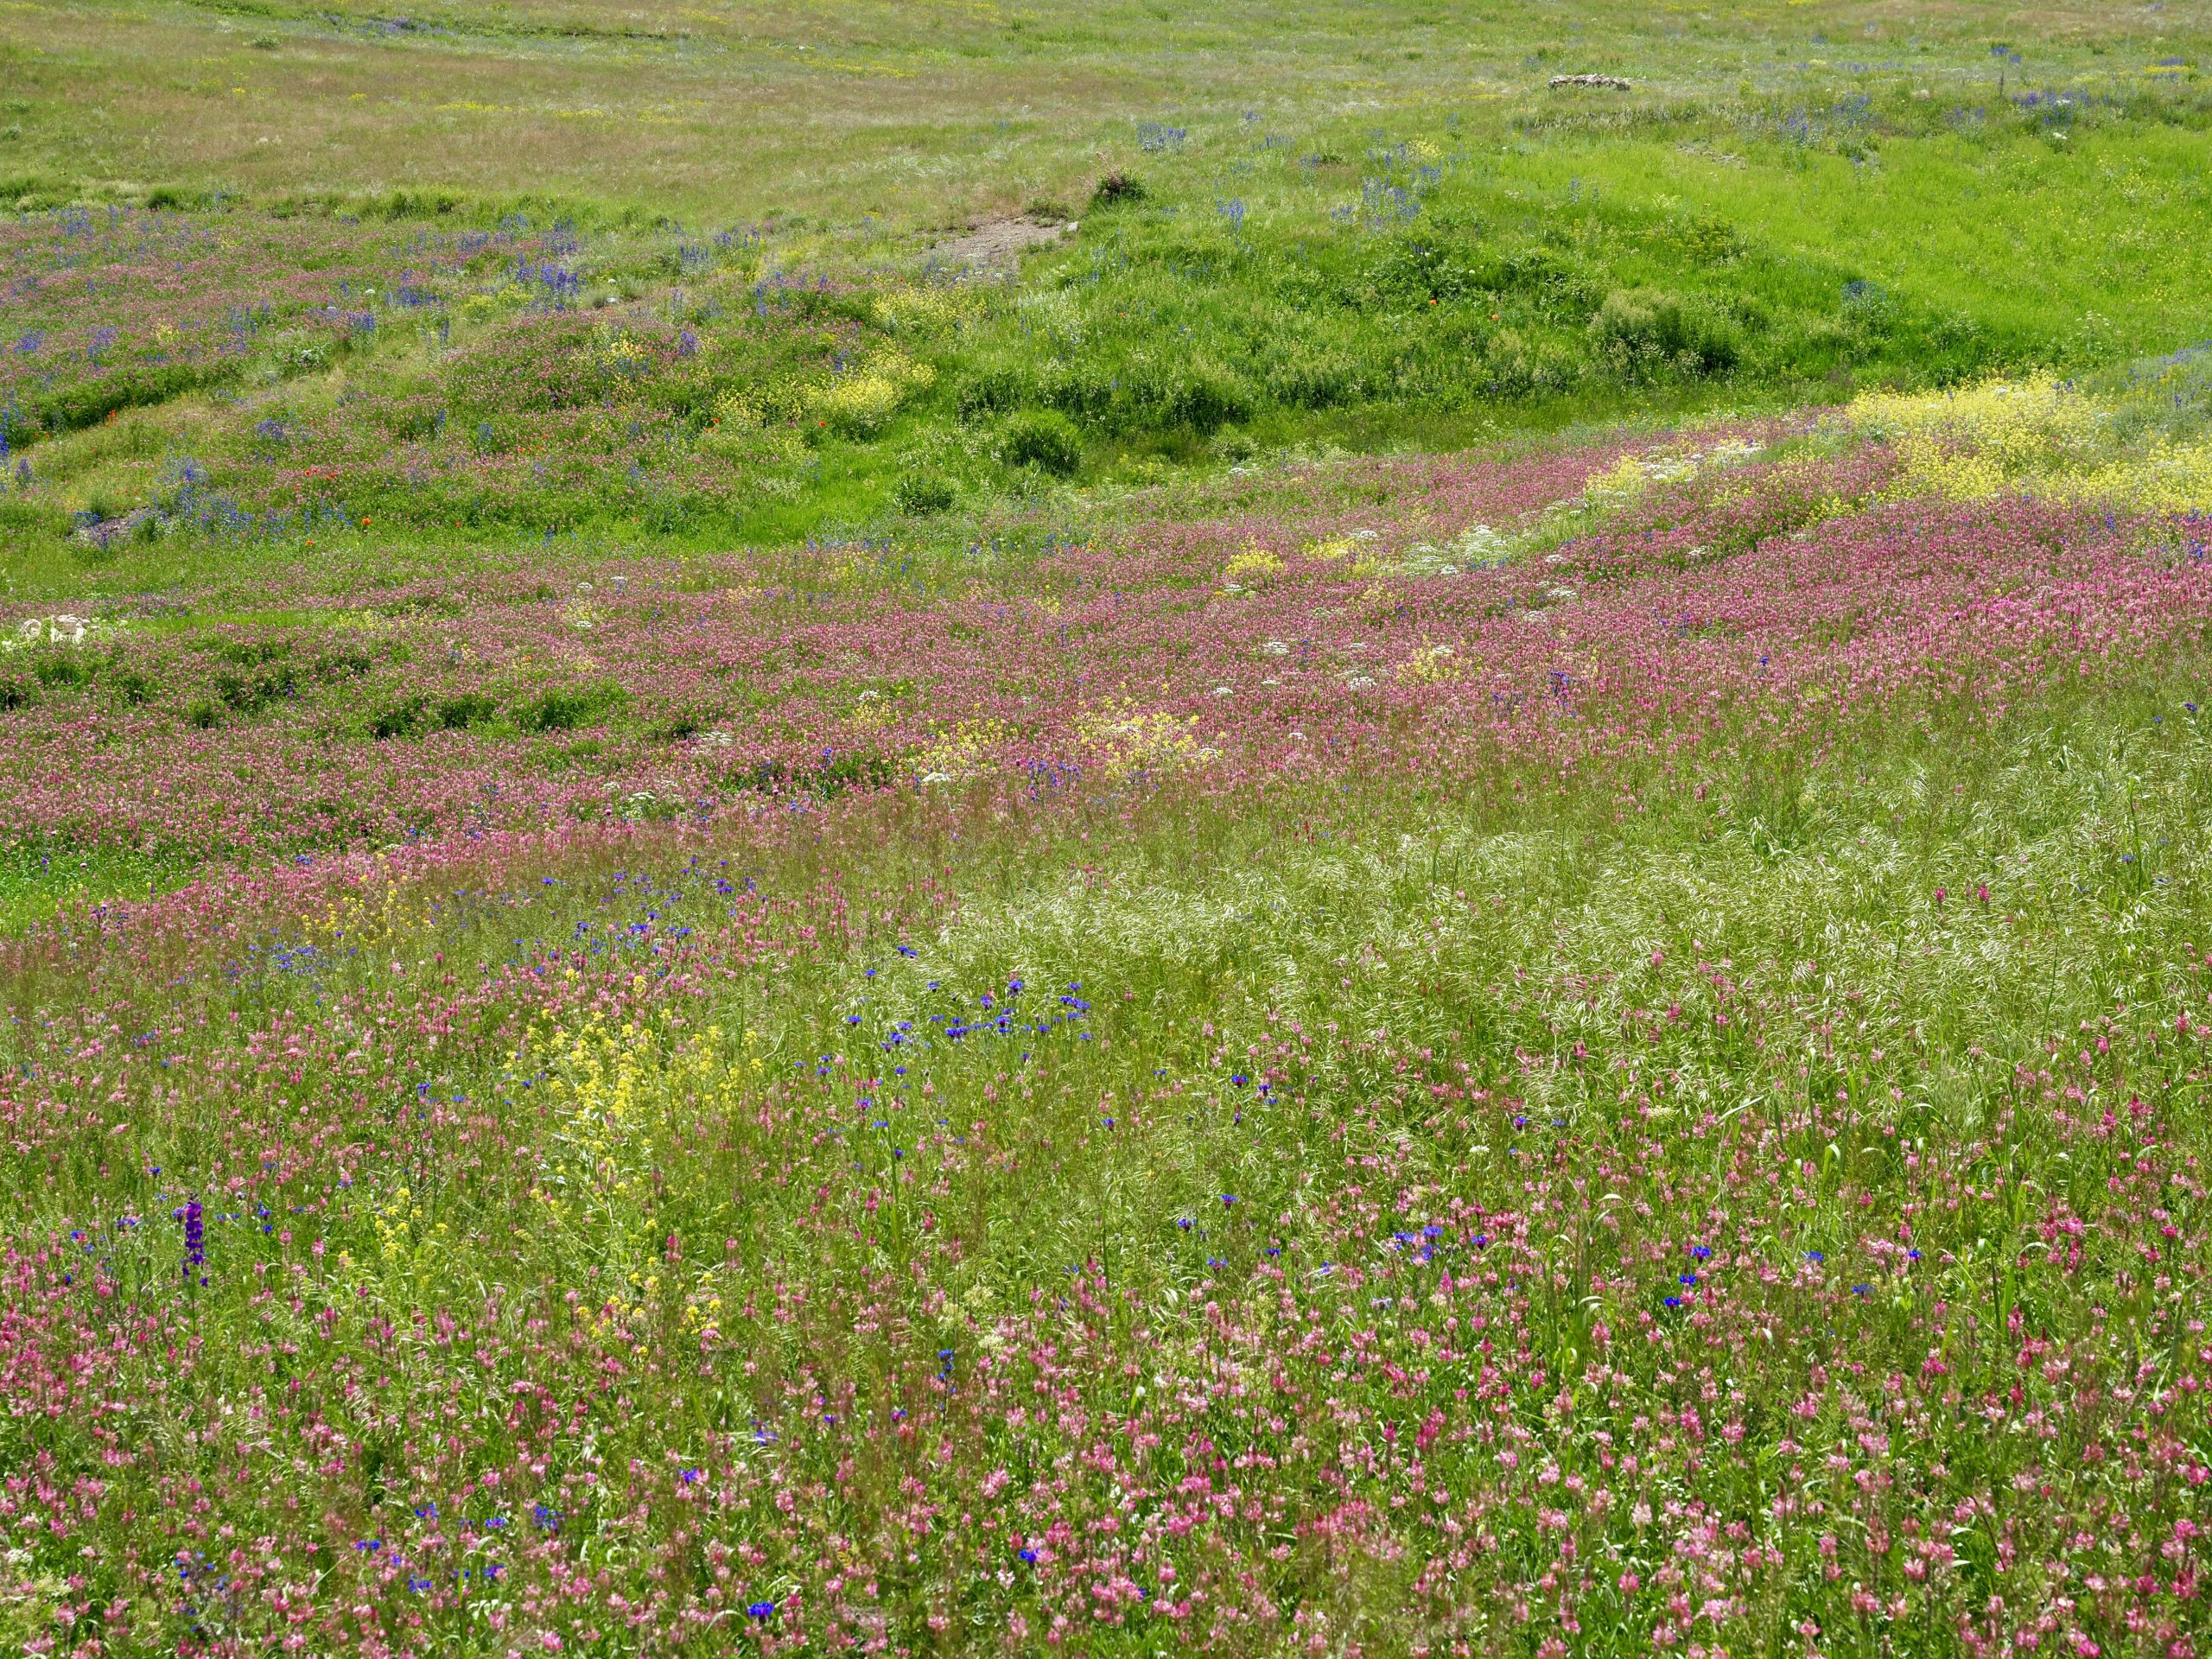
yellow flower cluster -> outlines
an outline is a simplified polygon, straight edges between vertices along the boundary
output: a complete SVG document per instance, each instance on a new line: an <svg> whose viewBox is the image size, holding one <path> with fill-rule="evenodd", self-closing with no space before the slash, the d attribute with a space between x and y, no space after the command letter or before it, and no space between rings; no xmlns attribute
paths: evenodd
<svg viewBox="0 0 2212 1659"><path fill-rule="evenodd" d="M924 287L898 289L878 298L874 304L875 318L881 326L894 332L921 332L952 326L977 310L981 297L971 289Z"/></svg>
<svg viewBox="0 0 2212 1659"><path fill-rule="evenodd" d="M1452 646L1433 645L1420 650L1394 667L1392 676L1401 683L1414 684L1448 683L1459 677L1465 666L1455 656Z"/></svg>
<svg viewBox="0 0 2212 1659"><path fill-rule="evenodd" d="M934 368L892 350L878 356L868 365L805 390L802 397L804 412L842 431L863 435L880 429L907 397L927 389L936 378Z"/></svg>
<svg viewBox="0 0 2212 1659"><path fill-rule="evenodd" d="M1286 569L1284 562L1279 556L1255 543L1249 545L1230 559L1223 572L1223 591L1232 594L1264 588Z"/></svg>
<svg viewBox="0 0 2212 1659"><path fill-rule="evenodd" d="M721 1027L686 1032L665 1014L659 1022L626 1021L616 1027L595 1012L573 1028L537 1029L512 1060L518 1070L534 1060L554 1114L553 1153L531 1194L543 1227L605 1275L607 1294L580 1314L593 1338L644 1358L657 1307L680 1297L683 1331L702 1343L718 1341L723 1306L718 1289L727 1262L686 1269L665 1248L652 1217L657 1167L666 1183L684 1161L671 1154L688 1125L710 1107L726 1111L762 1082L769 1046L754 1029L745 1030L734 1058L728 1055ZM391 1229L391 1238L404 1242L404 1226Z"/></svg>
<svg viewBox="0 0 2212 1659"><path fill-rule="evenodd" d="M2069 501L2105 500L2149 511L2197 511L2212 505L2212 445L2158 438L2131 444L2118 433L2117 401L2045 376L2022 381L1993 381L1959 391L1916 395L1870 392L1853 400L1844 414L1853 429L1892 442L1903 465L1893 494L1973 499L2018 493Z"/></svg>
<svg viewBox="0 0 2212 1659"><path fill-rule="evenodd" d="M1612 467L1586 479L1583 493L1590 508L1602 510L1625 505L1655 486L1686 480L1713 470L1736 466L1754 459L1764 452L1764 446L1732 438L1706 449L1661 455L1624 454Z"/></svg>
<svg viewBox="0 0 2212 1659"><path fill-rule="evenodd" d="M963 721L950 729L938 732L930 741L909 752L906 763L907 771L925 785L957 784L980 775L988 766L989 753L1007 740L1011 732L1002 721Z"/></svg>
<svg viewBox="0 0 2212 1659"><path fill-rule="evenodd" d="M1179 717L1165 711L1141 711L1125 699L1118 704L1109 703L1083 715L1077 723L1077 734L1095 770L1109 780L1142 772L1156 774L1201 766L1217 758L1218 751L1201 743L1194 729L1198 722L1195 715Z"/></svg>

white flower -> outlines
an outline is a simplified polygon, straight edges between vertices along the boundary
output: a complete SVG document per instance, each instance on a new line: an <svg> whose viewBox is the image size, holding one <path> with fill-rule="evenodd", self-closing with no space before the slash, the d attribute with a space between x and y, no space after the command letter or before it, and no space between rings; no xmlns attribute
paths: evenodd
<svg viewBox="0 0 2212 1659"><path fill-rule="evenodd" d="M1364 674L1354 674L1345 678L1345 683L1348 689L1357 690L1371 687L1375 683L1372 677Z"/></svg>
<svg viewBox="0 0 2212 1659"><path fill-rule="evenodd" d="M1233 688L1227 685L1218 685L1213 688L1212 695L1217 698L1234 696Z"/></svg>
<svg viewBox="0 0 2212 1659"><path fill-rule="evenodd" d="M1264 644L1262 649L1268 654L1279 656L1287 655L1291 648L1288 643L1279 639L1268 639Z"/></svg>

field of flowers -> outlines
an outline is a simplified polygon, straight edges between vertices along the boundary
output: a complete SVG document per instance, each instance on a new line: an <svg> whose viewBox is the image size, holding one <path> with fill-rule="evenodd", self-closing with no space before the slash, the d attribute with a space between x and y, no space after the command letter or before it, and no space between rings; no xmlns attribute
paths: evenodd
<svg viewBox="0 0 2212 1659"><path fill-rule="evenodd" d="M7 835L46 862L138 858L153 887L54 913L6 946L5 1159L13 1200L0 1312L2 1618L34 1652L650 1653L762 1651L2195 1653L2212 1364L2202 1287L2212 926L2198 858L2212 742L2198 722L2212 582L2186 515L1970 482L2018 422L1988 392L1498 458L1286 464L1082 535L486 569L340 601L308 571L255 616L146 604L23 618L7 643ZM1947 423L1948 491L1911 436Z"/></svg>
<svg viewBox="0 0 2212 1659"><path fill-rule="evenodd" d="M1834 1L1649 17L1570 1L1487 21L1408 4L1017 10L993 4L629 11L451 0L433 16L50 4L0 20L0 1649L77 1657L1217 1654L1336 1659L2212 1659L2212 426L2203 93L2165 9L2077 7L2040 42L1971 0L1918 20ZM130 182L139 136L176 181Z"/></svg>

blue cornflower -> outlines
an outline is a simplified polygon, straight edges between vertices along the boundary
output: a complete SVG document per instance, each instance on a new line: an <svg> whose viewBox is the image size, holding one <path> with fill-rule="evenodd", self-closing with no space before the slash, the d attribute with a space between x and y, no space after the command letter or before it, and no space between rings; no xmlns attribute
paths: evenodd
<svg viewBox="0 0 2212 1659"><path fill-rule="evenodd" d="M776 1612L777 1604L772 1600L763 1600L750 1604L747 1610L748 1616L764 1624Z"/></svg>
<svg viewBox="0 0 2212 1659"><path fill-rule="evenodd" d="M1018 1559L1027 1564L1034 1565L1038 1559L1036 1550L1027 1548L1023 1548L1017 1552Z"/></svg>

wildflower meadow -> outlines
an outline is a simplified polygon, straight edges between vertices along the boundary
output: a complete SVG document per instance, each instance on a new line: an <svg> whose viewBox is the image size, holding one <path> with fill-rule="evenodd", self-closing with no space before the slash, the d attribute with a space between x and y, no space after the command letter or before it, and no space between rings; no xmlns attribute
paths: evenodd
<svg viewBox="0 0 2212 1659"><path fill-rule="evenodd" d="M1637 21L1612 10L868 7L720 12L461 3L419 16L68 4L1 19L0 616L0 1641L29 1656L1225 1655L1484 1659L2189 1659L2209 1651L2212 1503L2212 373L2196 15L2091 4L2038 22L1988 7L1731 6Z"/></svg>

